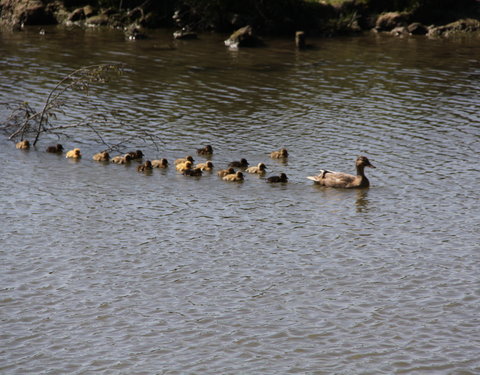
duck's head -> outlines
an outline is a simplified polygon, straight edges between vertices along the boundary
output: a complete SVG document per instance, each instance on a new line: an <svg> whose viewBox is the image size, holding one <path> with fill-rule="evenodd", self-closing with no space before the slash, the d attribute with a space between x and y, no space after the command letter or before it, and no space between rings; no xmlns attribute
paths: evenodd
<svg viewBox="0 0 480 375"><path fill-rule="evenodd" d="M236 177L239 178L243 178L244 177L242 172L241 171L237 171L236 173Z"/></svg>
<svg viewBox="0 0 480 375"><path fill-rule="evenodd" d="M75 148L73 151L74 155L76 156L80 156L81 154L81 152L79 148Z"/></svg>
<svg viewBox="0 0 480 375"><path fill-rule="evenodd" d="M288 181L288 178L286 174L285 173L281 173L280 176L281 181Z"/></svg>
<svg viewBox="0 0 480 375"><path fill-rule="evenodd" d="M356 160L356 166L359 167L365 167L376 168L375 166L371 164L368 158L364 156L359 156Z"/></svg>
<svg viewBox="0 0 480 375"><path fill-rule="evenodd" d="M151 169L152 168L152 164L150 160L146 160L144 164L145 168Z"/></svg>
<svg viewBox="0 0 480 375"><path fill-rule="evenodd" d="M284 157L287 157L288 156L288 152L287 149L283 148L279 150L281 155Z"/></svg>
<svg viewBox="0 0 480 375"><path fill-rule="evenodd" d="M187 161L193 163L194 161L193 157L190 155L189 154L186 158Z"/></svg>
<svg viewBox="0 0 480 375"><path fill-rule="evenodd" d="M211 161L207 161L206 164L207 167L209 168L213 168L213 163Z"/></svg>
<svg viewBox="0 0 480 375"><path fill-rule="evenodd" d="M132 160L133 158L131 154L129 153L128 153L124 155L124 158L126 162L128 162Z"/></svg>
<svg viewBox="0 0 480 375"><path fill-rule="evenodd" d="M248 165L249 164L245 158L243 158L239 161L244 165Z"/></svg>
<svg viewBox="0 0 480 375"><path fill-rule="evenodd" d="M56 147L56 149L58 152L62 152L64 149L62 145L61 144L57 144Z"/></svg>
<svg viewBox="0 0 480 375"><path fill-rule="evenodd" d="M213 149L211 145L208 145L204 147L204 151L208 153L213 153Z"/></svg>
<svg viewBox="0 0 480 375"><path fill-rule="evenodd" d="M160 159L161 165L166 166L168 166L168 160L164 158L163 158L161 160Z"/></svg>
<svg viewBox="0 0 480 375"><path fill-rule="evenodd" d="M266 170L267 168L265 164L263 163L259 163L258 166L258 168L262 171Z"/></svg>
<svg viewBox="0 0 480 375"><path fill-rule="evenodd" d="M135 152L136 158L143 158L144 156L143 152L140 150L136 150Z"/></svg>

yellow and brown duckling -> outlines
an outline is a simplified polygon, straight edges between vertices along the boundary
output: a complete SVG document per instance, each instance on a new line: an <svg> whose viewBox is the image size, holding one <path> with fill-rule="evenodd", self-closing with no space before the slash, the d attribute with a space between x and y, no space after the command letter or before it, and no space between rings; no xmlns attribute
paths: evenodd
<svg viewBox="0 0 480 375"><path fill-rule="evenodd" d="M270 153L270 157L274 159L278 159L287 158L289 154L288 153L287 149L283 148L279 149L281 150L275 151Z"/></svg>
<svg viewBox="0 0 480 375"><path fill-rule="evenodd" d="M98 153L93 156L93 160L96 161L102 162L106 162L110 160L110 156L108 152L107 151L103 151Z"/></svg>
<svg viewBox="0 0 480 375"><path fill-rule="evenodd" d="M234 174L236 173L234 169L235 168L229 167L231 168L221 170L217 172L217 174L218 176L223 178L225 176L230 174Z"/></svg>
<svg viewBox="0 0 480 375"><path fill-rule="evenodd" d="M284 183L288 182L288 178L286 174L285 173L281 173L280 176L271 176L266 179L266 182L271 183Z"/></svg>
<svg viewBox="0 0 480 375"><path fill-rule="evenodd" d="M28 150L30 147L30 142L27 140L23 140L16 143L16 148L19 149Z"/></svg>
<svg viewBox="0 0 480 375"><path fill-rule="evenodd" d="M137 150L135 151L131 151L126 154L129 154L131 156L131 160L139 160L143 158L144 156L143 152L141 150Z"/></svg>
<svg viewBox="0 0 480 375"><path fill-rule="evenodd" d="M230 165L227 166L231 167L236 168L243 168L243 169L247 168L249 164L245 158L243 158L239 161L234 161L228 164Z"/></svg>
<svg viewBox="0 0 480 375"><path fill-rule="evenodd" d="M203 171L212 171L214 166L212 162L213 161L207 161L204 163L200 163L195 166L197 168L201 169Z"/></svg>
<svg viewBox="0 0 480 375"><path fill-rule="evenodd" d="M190 161L185 161L184 163L180 163L176 165L176 170L180 172L185 172L187 170L192 169L193 163Z"/></svg>
<svg viewBox="0 0 480 375"><path fill-rule="evenodd" d="M364 156L359 156L356 160L355 164L356 168L356 175L326 170L321 170L319 175L315 176L308 176L307 178L322 186L338 188L364 188L369 187L370 183L364 172L365 167L376 168L370 162L368 158Z"/></svg>
<svg viewBox="0 0 480 375"><path fill-rule="evenodd" d="M199 168L191 168L189 169L185 169L187 170L183 171L183 175L190 176L202 176L202 170Z"/></svg>
<svg viewBox="0 0 480 375"><path fill-rule="evenodd" d="M200 155L208 156L212 154L213 153L213 149L211 145L208 145L200 149L197 149L197 154Z"/></svg>
<svg viewBox="0 0 480 375"><path fill-rule="evenodd" d="M168 160L164 158L157 160L152 160L152 167L157 168L167 168L168 166Z"/></svg>
<svg viewBox="0 0 480 375"><path fill-rule="evenodd" d="M142 172L152 171L153 167L152 168L152 164L150 160L146 160L145 162L137 167L137 171Z"/></svg>
<svg viewBox="0 0 480 375"><path fill-rule="evenodd" d="M175 165L184 163L188 161L192 163L193 165L194 160L192 156L189 155L184 158L180 158L175 160L174 163Z"/></svg>
<svg viewBox="0 0 480 375"><path fill-rule="evenodd" d="M74 149L67 152L66 154L66 158L79 159L82 157L81 152L79 148L74 148Z"/></svg>
<svg viewBox="0 0 480 375"><path fill-rule="evenodd" d="M260 163L256 166L250 167L246 169L247 174L248 173L255 174L262 174L262 175L266 173L266 169L267 169L266 165L264 163Z"/></svg>
<svg viewBox="0 0 480 375"><path fill-rule="evenodd" d="M46 152L53 153L62 153L64 149L62 145L60 144L56 144L58 145L53 145L49 146L46 148Z"/></svg>
<svg viewBox="0 0 480 375"><path fill-rule="evenodd" d="M126 164L131 162L132 158L130 154L124 154L126 155L117 156L112 158L111 161L112 163L119 164Z"/></svg>
<svg viewBox="0 0 480 375"><path fill-rule="evenodd" d="M244 177L242 172L240 171L238 171L234 174L229 174L221 178L225 181L240 182L244 181Z"/></svg>

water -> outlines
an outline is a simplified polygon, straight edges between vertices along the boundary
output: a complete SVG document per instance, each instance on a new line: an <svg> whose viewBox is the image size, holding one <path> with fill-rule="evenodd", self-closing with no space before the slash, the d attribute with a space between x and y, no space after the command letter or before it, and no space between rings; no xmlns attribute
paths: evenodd
<svg viewBox="0 0 480 375"><path fill-rule="evenodd" d="M243 184L226 183L213 174L195 178L183 177L170 168L147 175L136 172L136 166L105 165L91 161L91 156L105 147L86 129L72 129L61 141L68 150L78 145L85 156L79 163L43 151L47 144L58 143L55 137L41 139L36 149L22 152L1 135L0 194L1 320L0 373L13 374L476 374L480 372L479 204L480 98L480 41L468 38L447 41L418 38L397 39L375 36L310 40L316 48L296 53L288 39L270 39L265 49L227 51L220 35L202 35L199 41L172 42L167 31L152 32L150 40L129 42L117 31L48 29L43 37L34 27L22 33L0 33L0 100L27 100L38 108L57 81L74 69L96 63L125 63L125 73L102 85L92 87L88 101L82 93L70 92L68 111L58 119L81 119L100 110L109 118L100 131L109 144L129 139L126 149L141 148L149 159L182 157L207 144L213 145L216 170L243 156L253 165L265 161L270 175L286 172L289 184L271 185L250 174ZM353 172L355 158L364 153L377 168L366 170L372 185L368 190L349 191L317 187L305 178L323 168ZM291 155L287 163L269 159L268 152L287 146Z"/></svg>

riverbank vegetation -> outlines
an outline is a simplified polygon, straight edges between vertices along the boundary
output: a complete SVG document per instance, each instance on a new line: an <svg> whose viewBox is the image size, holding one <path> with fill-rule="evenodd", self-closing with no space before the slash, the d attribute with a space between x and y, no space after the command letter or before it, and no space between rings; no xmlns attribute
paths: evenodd
<svg viewBox="0 0 480 375"><path fill-rule="evenodd" d="M259 34L288 34L298 30L303 30L312 35L334 35L359 32L363 30L376 29L380 31L389 31L397 27L417 23L428 26L439 26L463 19L468 19L467 24L456 26L458 30L475 31L479 30L480 4L475 0L277 0L89 0L0 0L0 19L2 24L17 29L25 25L60 24L83 24L89 26L100 26L123 27L134 24L143 27L176 27L196 31L230 32L244 26L249 25ZM384 17L379 26L379 19ZM390 14L386 19L384 14Z"/></svg>

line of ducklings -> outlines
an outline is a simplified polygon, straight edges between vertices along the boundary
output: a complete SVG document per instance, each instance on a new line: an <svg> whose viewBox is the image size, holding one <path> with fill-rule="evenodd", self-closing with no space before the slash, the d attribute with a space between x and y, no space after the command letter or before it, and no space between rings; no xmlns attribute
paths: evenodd
<svg viewBox="0 0 480 375"><path fill-rule="evenodd" d="M240 169L247 173L265 176L267 168L265 164L261 162L256 166L249 167L249 163L243 158L239 161L234 161L228 164L228 168L217 171L217 175L225 181L240 182L244 181L244 173L241 171L235 171L234 167ZM194 164L194 158L189 155L184 158L179 158L174 161L175 169L184 175L189 176L200 176L205 172L212 172L214 167L212 160L201 163ZM127 164L133 161L143 161L144 155L141 149L111 158L107 151L100 152L93 155L93 160L100 162L109 162L117 164ZM164 158L156 160L147 160L137 167L137 171L142 172L152 171L155 168L169 168L169 163L167 159ZM270 183L284 183L288 181L288 177L284 172L277 176L271 176L265 179ZM270 153L270 157L274 159L284 159L288 157L288 151L284 148ZM210 144L202 148L196 150L197 154L209 158L213 155L213 149ZM81 149L75 148L66 153L66 158L77 159L82 159ZM65 150L61 144L46 147L46 152L60 154ZM27 139L16 144L16 148L25 150L30 148L30 144Z"/></svg>

